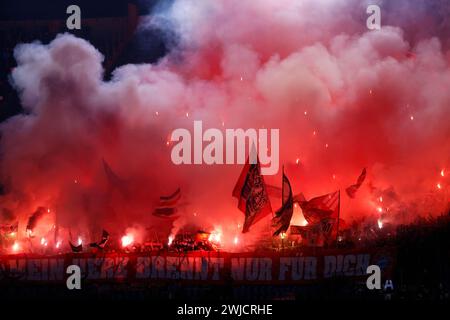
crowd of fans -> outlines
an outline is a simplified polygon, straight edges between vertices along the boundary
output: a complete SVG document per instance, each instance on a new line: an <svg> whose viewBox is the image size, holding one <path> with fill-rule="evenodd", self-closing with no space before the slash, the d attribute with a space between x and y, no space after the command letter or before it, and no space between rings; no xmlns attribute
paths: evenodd
<svg viewBox="0 0 450 320"><path fill-rule="evenodd" d="M151 299L156 300L178 299L189 300L272 300L336 300L377 301L392 300L396 301L413 300L446 301L450 300L450 237L450 213L434 218L425 219L421 218L412 224L396 226L395 235L381 234L371 242L364 242L368 249L374 246L392 246L395 250L395 258L393 276L393 288L383 288L379 290L368 290L366 286L366 278L336 278L309 284L291 285L243 285L234 283L230 276L226 278L225 284L217 285L204 285L184 283L180 281L129 283L88 283L80 293L69 293L63 284L59 285L37 285L29 286L20 283L1 288L2 294L13 296L20 295L27 298L42 297L63 298L68 295L78 295L80 299L133 300Z"/></svg>

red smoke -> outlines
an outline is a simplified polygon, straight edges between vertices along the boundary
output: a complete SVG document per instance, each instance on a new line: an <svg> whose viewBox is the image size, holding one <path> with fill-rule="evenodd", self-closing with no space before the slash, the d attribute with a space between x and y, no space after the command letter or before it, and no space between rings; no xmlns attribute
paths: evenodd
<svg viewBox="0 0 450 320"><path fill-rule="evenodd" d="M122 235L128 227L156 230L167 223L151 215L159 196L181 187L184 198L174 232L188 224L218 230L232 243L242 227L243 217L230 193L242 167L235 165L173 166L170 157L171 146L165 143L172 130L178 128L192 129L193 120L202 120L205 127L220 128L280 128L280 159L296 193L303 192L307 198L334 191L354 183L362 168L367 167L369 176L353 201L342 195L342 214L344 219L376 214L377 198L387 192L393 198L391 223L398 219L394 212L405 210L411 219L420 214L439 214L448 204L448 177L440 175L441 170L450 167L450 78L449 53L440 40L441 29L435 29L437 38L424 33L421 39L411 39L409 30L384 25L381 31L365 30L365 7L353 1L310 0L218 1L201 1L177 0L170 9L149 20L149 24L169 22L181 40L170 54L156 65L126 65L116 70L111 82L102 81L102 56L90 43L69 35L60 35L48 45L34 43L17 46L15 54L19 66L11 74L27 113L13 117L1 125L1 181L5 184L7 193L1 199L1 206L15 213L24 229L28 218L39 207L51 208L55 213L58 225L86 237L97 238L103 228ZM127 192L122 192L113 186L104 172L103 158L126 186ZM280 175L264 178L271 184L282 184ZM262 221L255 229L267 227ZM280 204L274 199L274 209Z"/></svg>

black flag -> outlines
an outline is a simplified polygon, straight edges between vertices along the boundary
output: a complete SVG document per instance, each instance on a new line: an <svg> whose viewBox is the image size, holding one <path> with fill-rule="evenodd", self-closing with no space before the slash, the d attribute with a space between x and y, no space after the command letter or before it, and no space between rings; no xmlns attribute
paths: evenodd
<svg viewBox="0 0 450 320"><path fill-rule="evenodd" d="M293 213L293 203L294 205L292 189L289 181L283 171L283 188L282 186L283 194L282 198L283 202L281 208L276 211L273 220L273 225L276 229L273 235L276 236L280 234L280 233L284 233L288 230Z"/></svg>

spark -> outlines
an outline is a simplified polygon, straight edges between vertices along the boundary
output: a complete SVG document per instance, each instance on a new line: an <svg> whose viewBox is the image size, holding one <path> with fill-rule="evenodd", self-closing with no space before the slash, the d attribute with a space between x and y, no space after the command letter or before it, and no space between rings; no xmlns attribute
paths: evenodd
<svg viewBox="0 0 450 320"><path fill-rule="evenodd" d="M189 118L189 112L186 112L186 117Z"/></svg>
<svg viewBox="0 0 450 320"><path fill-rule="evenodd" d="M79 235L78 240L78 245L82 245L83 242L81 237Z"/></svg>
<svg viewBox="0 0 450 320"><path fill-rule="evenodd" d="M172 242L173 242L174 238L171 234L168 238L168 246L171 246Z"/></svg>
<svg viewBox="0 0 450 320"><path fill-rule="evenodd" d="M329 146L327 142L325 145L325 148L328 148Z"/></svg>
<svg viewBox="0 0 450 320"><path fill-rule="evenodd" d="M441 177L444 177L445 175L444 169L442 169L440 173Z"/></svg>
<svg viewBox="0 0 450 320"><path fill-rule="evenodd" d="M170 141L167 141L166 144L168 147L170 145Z"/></svg>
<svg viewBox="0 0 450 320"><path fill-rule="evenodd" d="M300 163L300 158L297 158L296 160L296 164L299 165Z"/></svg>
<svg viewBox="0 0 450 320"><path fill-rule="evenodd" d="M76 179L74 179L74 183L77 184L78 184L78 180Z"/></svg>
<svg viewBox="0 0 450 320"><path fill-rule="evenodd" d="M58 250L61 246L61 241L58 241L55 246Z"/></svg>
<svg viewBox="0 0 450 320"><path fill-rule="evenodd" d="M286 237L286 233L282 232L281 234L280 232L280 237L281 239L285 239Z"/></svg>
<svg viewBox="0 0 450 320"><path fill-rule="evenodd" d="M240 80L241 81L243 81L243 77L241 75Z"/></svg>
<svg viewBox="0 0 450 320"><path fill-rule="evenodd" d="M317 133L315 129L313 132L314 137L315 136L316 136Z"/></svg>
<svg viewBox="0 0 450 320"><path fill-rule="evenodd" d="M383 202L383 197L381 195L379 198L379 202L383 203L381 202Z"/></svg>
<svg viewBox="0 0 450 320"><path fill-rule="evenodd" d="M412 114L410 117L411 122L412 121L414 120L414 116Z"/></svg>
<svg viewBox="0 0 450 320"><path fill-rule="evenodd" d="M437 188L439 189L443 188L442 187L440 183L437 183Z"/></svg>
<svg viewBox="0 0 450 320"><path fill-rule="evenodd" d="M155 115L158 116L159 114L158 110L157 112L156 110Z"/></svg>
<svg viewBox="0 0 450 320"><path fill-rule="evenodd" d="M334 173L332 176L333 180L337 179L336 178L336 175Z"/></svg>
<svg viewBox="0 0 450 320"><path fill-rule="evenodd" d="M238 236L235 236L233 241L234 245L237 245L239 242Z"/></svg>
<svg viewBox="0 0 450 320"><path fill-rule="evenodd" d="M304 111L304 115L307 116L308 112L306 111Z"/></svg>
<svg viewBox="0 0 450 320"><path fill-rule="evenodd" d="M383 211L382 207L378 207L377 210L379 213L382 213Z"/></svg>
<svg viewBox="0 0 450 320"><path fill-rule="evenodd" d="M134 242L134 238L133 235L127 234L128 235L124 235L121 239L122 247L124 247L124 248L129 246L130 245Z"/></svg>
<svg viewBox="0 0 450 320"><path fill-rule="evenodd" d="M369 91L370 96L371 95L372 95L373 92L371 88Z"/></svg>

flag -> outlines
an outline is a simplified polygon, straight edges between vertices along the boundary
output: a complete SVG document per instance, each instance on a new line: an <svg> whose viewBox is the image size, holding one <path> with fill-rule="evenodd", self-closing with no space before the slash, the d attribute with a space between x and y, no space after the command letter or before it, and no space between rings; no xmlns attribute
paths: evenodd
<svg viewBox="0 0 450 320"><path fill-rule="evenodd" d="M246 163L233 190L232 195L238 199L238 207L245 215L243 230L242 232L245 233L249 231L250 226L254 224L264 217L272 212L272 210L265 183L260 171L260 164L257 158L256 163L251 164L249 160Z"/></svg>
<svg viewBox="0 0 450 320"><path fill-rule="evenodd" d="M282 188L275 186L271 185L267 185L266 188L268 193L270 197L272 197L280 199L282 198L283 192ZM306 201L305 197L304 197L303 193L298 193L300 194L294 195L293 199L294 203L298 203Z"/></svg>
<svg viewBox="0 0 450 320"><path fill-rule="evenodd" d="M155 208L154 212L153 210L153 215L161 217L164 217L171 216L177 212L177 209L173 207L157 207L159 208Z"/></svg>
<svg viewBox="0 0 450 320"><path fill-rule="evenodd" d="M294 204L295 202L299 203L302 203L306 201L306 199L304 195L302 194L304 193L300 193L296 195L293 198Z"/></svg>
<svg viewBox="0 0 450 320"><path fill-rule="evenodd" d="M107 231L103 230L102 233L102 239L98 242L90 243L90 247L94 247L100 249L104 249L105 246L109 239L109 233Z"/></svg>
<svg viewBox="0 0 450 320"><path fill-rule="evenodd" d="M177 212L177 208L175 207L181 197L181 190L179 187L175 192L168 196L160 196L159 201L158 207L153 211L153 215L160 217L167 217L171 216Z"/></svg>
<svg viewBox="0 0 450 320"><path fill-rule="evenodd" d="M290 231L291 235L301 235L303 239L304 238L307 238L309 233L310 233L310 227L308 226L301 226L293 225L291 226L290 227Z"/></svg>
<svg viewBox="0 0 450 320"><path fill-rule="evenodd" d="M310 200L298 203L302 209L303 215L306 220L309 224L315 224L321 221L326 218L333 218L337 219L339 217L340 203L340 190L332 193L317 197Z"/></svg>
<svg viewBox="0 0 450 320"><path fill-rule="evenodd" d="M179 187L174 193L168 196L160 196L160 206L171 206L176 204L181 197L181 190Z"/></svg>
<svg viewBox="0 0 450 320"><path fill-rule="evenodd" d="M282 204L281 208L276 211L275 216L272 221L273 225L276 229L272 236L276 236L287 231L288 230L293 213L293 203L294 205L293 198L292 189L289 181L287 177L283 171L282 200Z"/></svg>
<svg viewBox="0 0 450 320"><path fill-rule="evenodd" d="M356 184L354 184L346 188L346 192L349 197L351 198L355 198L356 193L364 181L366 177L366 168L364 168L362 172L358 178Z"/></svg>
<svg viewBox="0 0 450 320"><path fill-rule="evenodd" d="M322 227L320 223L304 226L291 226L290 231L292 235L301 235L302 239L302 244L308 246L323 246L325 241L323 233L321 229Z"/></svg>

